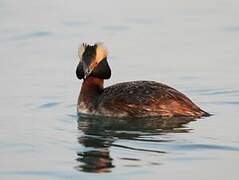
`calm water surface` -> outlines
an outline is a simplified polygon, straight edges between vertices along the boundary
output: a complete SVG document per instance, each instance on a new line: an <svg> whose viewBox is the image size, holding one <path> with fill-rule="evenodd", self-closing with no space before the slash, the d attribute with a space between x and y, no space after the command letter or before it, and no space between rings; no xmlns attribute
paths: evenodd
<svg viewBox="0 0 239 180"><path fill-rule="evenodd" d="M0 179L153 179L162 178L166 180L179 179L209 180L213 179L224 180L239 180L239 120L239 75L238 71L239 63L239 2L235 0L183 1L115 1L70 1L56 0L28 1L0 0L0 80L1 84L0 107ZM185 93L204 110L215 114L211 117L192 122L188 119L173 119L169 120L151 119L128 120L120 119L109 119L86 117L78 117L76 113L76 103L81 83L75 76L75 69L78 62L77 49L80 43L85 41L91 43L102 40L109 48L109 62L113 72L112 78L106 82L106 86L118 82L134 80L153 80L166 83Z"/></svg>

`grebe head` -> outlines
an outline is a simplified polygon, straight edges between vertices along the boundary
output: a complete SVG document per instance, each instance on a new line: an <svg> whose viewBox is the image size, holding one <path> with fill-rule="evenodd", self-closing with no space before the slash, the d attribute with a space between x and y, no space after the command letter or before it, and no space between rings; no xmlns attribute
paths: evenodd
<svg viewBox="0 0 239 180"><path fill-rule="evenodd" d="M111 70L108 64L107 59L107 51L103 44L101 43L97 43L93 45L92 46L85 43L83 43L79 48L79 55L80 61L78 65L76 70L76 74L79 79L85 79L90 76L97 77L101 79L109 79L111 76Z"/></svg>

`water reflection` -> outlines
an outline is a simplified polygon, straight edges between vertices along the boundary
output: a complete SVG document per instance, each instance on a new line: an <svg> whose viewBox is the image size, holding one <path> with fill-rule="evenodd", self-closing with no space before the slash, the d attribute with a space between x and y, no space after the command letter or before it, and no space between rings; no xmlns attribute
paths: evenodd
<svg viewBox="0 0 239 180"><path fill-rule="evenodd" d="M187 133L190 129L186 128L183 126L194 119L188 118L177 118L165 119L153 118L131 119L113 119L100 117L84 116L81 115L78 120L78 129L85 134L78 138L78 142L85 147L81 152L77 152L77 160L81 164L74 168L78 169L76 170L87 172L110 172L114 166L113 159L110 154L110 147L114 147L128 149L137 151L159 153L168 153L159 149L154 150L143 148L138 148L130 146L125 146L121 144L117 144L117 140L127 140L151 142L159 143L171 141L169 140L146 138L147 137L151 137L155 135L159 135L169 133Z"/></svg>

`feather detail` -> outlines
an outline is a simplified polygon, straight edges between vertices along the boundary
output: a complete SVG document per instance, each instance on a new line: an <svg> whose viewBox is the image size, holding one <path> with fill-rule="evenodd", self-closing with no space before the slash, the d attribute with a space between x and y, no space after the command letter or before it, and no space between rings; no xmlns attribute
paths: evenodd
<svg viewBox="0 0 239 180"><path fill-rule="evenodd" d="M107 58L108 53L107 49L104 45L103 43L98 43L94 44L96 45L96 60L94 60L98 63L102 60L106 58Z"/></svg>
<svg viewBox="0 0 239 180"><path fill-rule="evenodd" d="M81 60L82 60L83 52L84 54L87 44L85 43L83 43L79 46L78 51L78 55L80 59Z"/></svg>

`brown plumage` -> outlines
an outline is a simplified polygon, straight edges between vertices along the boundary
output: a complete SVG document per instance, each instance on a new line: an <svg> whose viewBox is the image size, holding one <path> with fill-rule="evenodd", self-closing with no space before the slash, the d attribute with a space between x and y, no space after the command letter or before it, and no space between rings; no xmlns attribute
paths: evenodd
<svg viewBox="0 0 239 180"><path fill-rule="evenodd" d="M177 116L200 117L208 114L202 110L197 106L188 98L183 94L176 90L170 87L163 84L152 81L136 81L120 83L111 86L104 89L103 86L103 80L94 77L90 77L84 81L79 98L78 103L78 108L79 112L90 114L117 117L134 117L157 116L166 116L168 117Z"/></svg>
<svg viewBox="0 0 239 180"><path fill-rule="evenodd" d="M107 62L106 56L101 56L101 60L96 59L98 53L97 50L102 51L102 43L98 49L98 43L93 46L85 45L84 52L81 52L81 60L76 72L79 79L85 78L84 79L78 101L78 112L88 114L115 117L138 117L155 116L170 117L181 116L198 118L204 116L208 116L209 114L201 109L193 103L190 99L180 92L164 84L151 81L136 81L120 83L105 88L103 87L104 79L108 79L110 76L110 69ZM94 54L91 57L90 54ZM103 49L105 54L106 51ZM93 68L88 68L93 66Z"/></svg>

